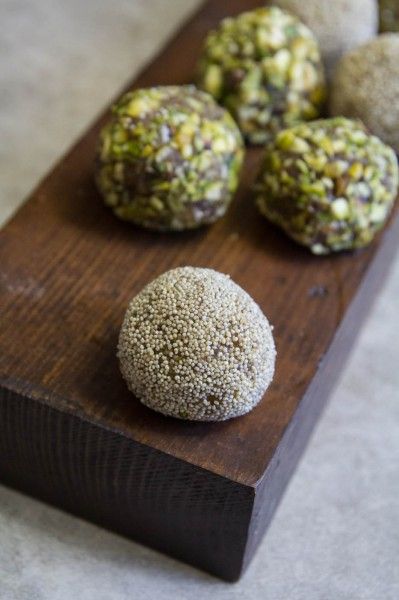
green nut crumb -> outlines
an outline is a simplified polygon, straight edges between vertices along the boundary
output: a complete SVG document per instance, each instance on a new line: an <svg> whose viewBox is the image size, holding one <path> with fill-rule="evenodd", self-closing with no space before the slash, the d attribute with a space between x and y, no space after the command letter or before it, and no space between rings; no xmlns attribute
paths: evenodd
<svg viewBox="0 0 399 600"><path fill-rule="evenodd" d="M236 119L243 134L250 143L262 144L272 138L280 129L304 120L310 120L318 117L326 96L324 73L318 44L312 32L294 16L276 7L265 7L243 13L234 18L224 19L216 30L212 31L206 39L198 67L198 85L227 107Z"/></svg>
<svg viewBox="0 0 399 600"><path fill-rule="evenodd" d="M96 182L105 202L118 217L150 229L165 231L190 229L214 222L224 215L236 190L243 159L243 142L239 129L227 110L217 105L210 95L190 85L157 87L136 90L124 95L113 108L111 119L101 132L96 161Z"/></svg>
<svg viewBox="0 0 399 600"><path fill-rule="evenodd" d="M398 163L394 151L375 136L368 134L360 122L340 117L301 124L280 132L273 141L268 144L263 165L255 187L258 207L261 213L281 228L297 242L310 248L314 254L327 254L331 252L359 248L369 244L388 218L398 191ZM303 152L298 151L303 146Z"/></svg>

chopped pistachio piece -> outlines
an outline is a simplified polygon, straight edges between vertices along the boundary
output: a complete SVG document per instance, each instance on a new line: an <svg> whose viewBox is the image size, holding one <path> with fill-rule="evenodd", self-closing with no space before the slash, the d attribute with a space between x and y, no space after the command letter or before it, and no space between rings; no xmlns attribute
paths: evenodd
<svg viewBox="0 0 399 600"><path fill-rule="evenodd" d="M310 248L314 254L327 254L334 251L347 250L362 247L370 243L389 215L398 191L398 164L394 151L377 137L368 134L361 123L340 117L302 124L283 131L266 147L265 160L256 184L257 204L261 213L280 227L297 242ZM304 153L297 151L303 141Z"/></svg>
<svg viewBox="0 0 399 600"><path fill-rule="evenodd" d="M325 99L325 83L322 63L317 42L313 34L294 16L276 7L265 7L243 13L234 18L224 19L216 30L212 31L206 39L198 68L198 82L200 87L211 94L231 111L246 139L252 144L263 144L282 128L304 120L317 118Z"/></svg>
<svg viewBox="0 0 399 600"><path fill-rule="evenodd" d="M331 202L331 210L333 214L336 219L340 220L344 219L348 217L350 211L348 201L344 198L337 198Z"/></svg>
<svg viewBox="0 0 399 600"><path fill-rule="evenodd" d="M243 143L239 129L227 110L217 105L211 96L191 86L166 86L133 91L123 96L113 109L111 119L101 132L96 164L96 182L105 202L119 218L156 230L178 230L189 229L213 222L224 215L236 190L243 159Z"/></svg>

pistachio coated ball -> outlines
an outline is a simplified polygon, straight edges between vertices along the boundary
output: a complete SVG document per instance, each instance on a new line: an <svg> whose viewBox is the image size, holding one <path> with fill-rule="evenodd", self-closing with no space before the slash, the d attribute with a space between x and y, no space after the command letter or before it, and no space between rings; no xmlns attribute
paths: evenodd
<svg viewBox="0 0 399 600"><path fill-rule="evenodd" d="M280 128L297 122L317 118L325 99L325 89L323 69L317 42L311 31L294 16L276 7L268 7L245 12L234 18L225 18L216 30L211 32L206 39L198 69L198 83L201 88L210 93L221 103L229 109L237 121L242 132L249 142L259 145L271 138Z"/></svg>
<svg viewBox="0 0 399 600"><path fill-rule="evenodd" d="M271 327L261 309L247 293L227 276L211 269L183 267L168 271L147 285L130 303L120 332L118 352L121 372L130 390L148 407L163 414L183 419L201 421L221 421L242 415L250 411L261 399L273 377L275 360L275 348Z"/></svg>
<svg viewBox="0 0 399 600"><path fill-rule="evenodd" d="M239 175L243 160L243 142L239 131L233 119L225 109L218 106L211 96L189 85L181 86L169 86L135 90L123 96L113 108L112 117L101 133L96 165L96 182L105 202L121 219L155 230L179 230L190 229L213 222L224 215L237 188Z"/></svg>
<svg viewBox="0 0 399 600"><path fill-rule="evenodd" d="M368 134L361 123L338 117L330 119L301 124L293 128L282 131L267 148L263 167L256 186L258 207L262 214L279 226L292 238L299 243L308 247L314 254L326 254L334 251L347 250L366 246L384 224L391 210L398 191L398 165L394 151L374 136Z"/></svg>
<svg viewBox="0 0 399 600"><path fill-rule="evenodd" d="M332 115L340 115L360 119L372 133L378 136L386 143L390 145L399 153L399 33L386 33L379 36L367 44L349 53L342 58L337 67L332 82L330 101L330 111Z"/></svg>
<svg viewBox="0 0 399 600"><path fill-rule="evenodd" d="M274 3L282 8L295 14L312 30L319 42L324 61L329 72L344 53L370 40L377 34L378 24L378 13L377 0L329 0L274 0Z"/></svg>
<svg viewBox="0 0 399 600"><path fill-rule="evenodd" d="M379 0L380 32L399 32L399 0Z"/></svg>

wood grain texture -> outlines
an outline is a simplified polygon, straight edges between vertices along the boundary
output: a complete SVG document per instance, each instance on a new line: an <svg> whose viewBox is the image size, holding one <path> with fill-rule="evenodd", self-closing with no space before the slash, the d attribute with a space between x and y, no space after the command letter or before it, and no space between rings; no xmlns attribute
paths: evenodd
<svg viewBox="0 0 399 600"><path fill-rule="evenodd" d="M93 184L92 166L98 132L108 116L107 110L46 178L0 234L0 386L0 477L7 483L155 547L232 581L239 576L258 544L347 355L364 316L381 282L397 245L399 222L397 215L372 247L357 253L317 258L285 237L257 214L250 189L258 168L261 150L248 150L242 185L228 215L210 228L184 234L154 234L118 221L102 204ZM150 412L129 393L119 373L115 352L118 331L129 299L151 280L167 269L182 265L205 266L227 273L255 298L274 325L278 354L275 380L260 405L246 417L222 423L185 423ZM134 83L134 87L191 81L199 49L206 32L222 17L262 3L246 0L209 1Z"/></svg>

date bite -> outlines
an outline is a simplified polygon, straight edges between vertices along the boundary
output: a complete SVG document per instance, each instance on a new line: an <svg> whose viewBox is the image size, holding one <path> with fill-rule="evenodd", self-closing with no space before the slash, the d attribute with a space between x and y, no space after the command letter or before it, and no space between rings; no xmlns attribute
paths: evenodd
<svg viewBox="0 0 399 600"><path fill-rule="evenodd" d="M398 191L398 165L394 151L376 137L368 134L361 122L337 117L303 124L280 132L276 138L266 149L264 162L255 187L257 204L260 212L272 222L279 226L292 238L299 243L308 247L314 254L327 254L331 252L359 248L369 244L388 218Z"/></svg>
<svg viewBox="0 0 399 600"><path fill-rule="evenodd" d="M182 267L168 271L146 286L130 303L120 332L118 354L122 374L130 390L148 407L164 414L182 419L201 421L220 421L245 414L258 404L273 377L276 352L271 327L261 309L247 293L227 276L211 269L188 267Z"/></svg>
<svg viewBox="0 0 399 600"><path fill-rule="evenodd" d="M296 17L276 7L266 7L242 13L236 17L224 19L216 30L212 31L206 39L198 67L198 85L213 96L233 114L246 140L253 144L262 144L271 138L280 129L298 122L318 118L325 100L325 85L323 68L318 44L312 32Z"/></svg>
<svg viewBox="0 0 399 600"><path fill-rule="evenodd" d="M96 162L96 182L105 202L119 218L147 228L162 231L191 229L214 222L225 214L236 190L243 159L243 142L239 130L230 114L216 103L211 96L189 85L181 86L167 86L136 90L124 95L112 109L112 117L101 133Z"/></svg>

